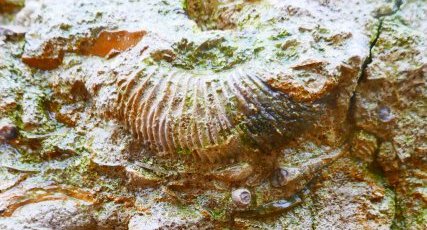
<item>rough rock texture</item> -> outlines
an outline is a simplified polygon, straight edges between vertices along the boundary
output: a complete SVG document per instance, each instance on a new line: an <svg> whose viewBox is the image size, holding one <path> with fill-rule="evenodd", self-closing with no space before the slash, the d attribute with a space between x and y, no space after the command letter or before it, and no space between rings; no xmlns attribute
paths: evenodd
<svg viewBox="0 0 427 230"><path fill-rule="evenodd" d="M427 227L426 210L426 201L427 140L426 130L427 126L427 84L427 6L426 1L405 1L397 12L381 19L379 27L379 37L372 50L373 61L367 66L365 75L361 82L355 95L355 123L357 127L377 137L377 143L376 162L394 190L395 194L396 209L394 227L405 229L422 229Z"/></svg>
<svg viewBox="0 0 427 230"><path fill-rule="evenodd" d="M34 0L20 1L0 0L0 229L360 229L427 229L426 91L427 67L427 1L349 0L328 1L318 0L291 1L285 0L225 0L75 1Z"/></svg>
<svg viewBox="0 0 427 230"><path fill-rule="evenodd" d="M298 137L297 133L312 127L313 120L325 113L330 105L337 103L345 107L360 71L363 61L369 53L369 36L364 31L370 8L353 10L364 18L357 20L345 20L334 13L334 6L307 1L304 6L280 1L240 2L240 10L232 11L228 17L237 20L235 28L228 30L200 30L185 13L191 10L191 4L183 8L180 1L163 2L154 1L141 5L137 3L120 4L109 1L109 5L117 5L118 9L102 8L107 3L100 1L82 4L86 9L76 17L74 7L83 7L73 1L47 1L45 6L31 15L29 20L32 25L26 35L22 61L30 66L45 70L67 67L61 65L67 53L107 57L110 61L101 60L99 65L84 66L80 65L65 69L69 71L92 71L83 73L76 73L92 95L115 98L106 108L98 108L128 126L133 135L150 150L159 154L192 154L203 160L215 161L219 158L249 152L271 151L282 146L290 138ZM98 85L91 85L94 78L106 85L105 78L115 82L107 93ZM63 16L58 21L56 12L64 8ZM223 4L216 8L234 8L233 4ZM59 74L65 79L70 80L68 74ZM330 97L339 97L337 102ZM81 24L82 20L92 22ZM98 98L105 103L106 98ZM343 11L342 15L352 13ZM169 36L172 30L175 36Z"/></svg>
<svg viewBox="0 0 427 230"><path fill-rule="evenodd" d="M92 217L86 214L84 208L78 203L69 200L63 201L49 200L47 201L43 201L26 205L25 206L14 211L10 217L4 218L0 221L0 227L3 229L77 229L93 229L96 225Z"/></svg>

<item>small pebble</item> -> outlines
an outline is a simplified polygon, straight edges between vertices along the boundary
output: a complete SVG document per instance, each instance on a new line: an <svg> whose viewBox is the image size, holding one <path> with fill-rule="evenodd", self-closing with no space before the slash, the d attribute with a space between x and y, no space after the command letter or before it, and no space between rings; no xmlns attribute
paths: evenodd
<svg viewBox="0 0 427 230"><path fill-rule="evenodd" d="M384 106L379 109L378 115L381 121L386 122L388 122L394 119L394 116L390 108L385 106Z"/></svg>
<svg viewBox="0 0 427 230"><path fill-rule="evenodd" d="M244 188L239 188L241 189L237 189L232 192L232 199L235 205L241 208L249 206L251 202L251 194L249 190Z"/></svg>
<svg viewBox="0 0 427 230"><path fill-rule="evenodd" d="M289 173L286 169L282 168L277 168L275 172L272 179L272 185L275 187L280 187L286 184L287 180L288 182Z"/></svg>
<svg viewBox="0 0 427 230"><path fill-rule="evenodd" d="M18 136L18 130L16 126L12 124L6 123L2 124L1 122L0 125L0 142L10 141L17 138Z"/></svg>

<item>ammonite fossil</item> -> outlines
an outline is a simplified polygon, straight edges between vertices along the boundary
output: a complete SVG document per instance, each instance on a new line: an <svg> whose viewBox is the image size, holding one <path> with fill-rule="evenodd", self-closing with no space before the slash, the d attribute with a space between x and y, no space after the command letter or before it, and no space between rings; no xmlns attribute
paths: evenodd
<svg viewBox="0 0 427 230"><path fill-rule="evenodd" d="M358 73L352 70L358 62L339 65L319 59L299 60L299 54L321 50L328 54L328 47L322 47L323 43L334 43L334 47L355 45L345 43L352 33L344 32L330 35L321 23L312 23L318 27L306 28L311 33L305 33L304 29L292 27L293 15L301 14L309 16L305 20L315 21L320 19L307 11L281 3L280 1L236 1L207 3L202 1L187 1L187 11L191 14L206 13L206 15L195 15L198 28L194 27L194 21L181 12L173 13L168 12L167 18L185 17L176 21L184 23L177 29L169 28L164 31L161 24L153 25L141 42L146 44L139 70L135 73L125 76L119 76L118 84L120 89L117 106L117 117L128 125L134 134L155 152L168 153L194 154L204 159L212 160L222 155L235 154L254 149L261 151L268 151L284 143L287 137L294 136L303 129L309 127L311 121L322 108L316 101L337 84L341 75ZM209 21L209 15L213 15L226 21ZM297 40L308 36L306 44L302 44ZM197 16L204 17L205 21L197 21ZM195 12L189 7L202 7ZM168 33L173 30L174 36Z"/></svg>
<svg viewBox="0 0 427 230"><path fill-rule="evenodd" d="M127 125L133 134L146 146L154 152L161 154L192 154L206 160L212 161L223 156L253 151L266 152L283 145L289 137L294 137L312 124L321 113L324 105L333 95L336 88L344 81L354 81L359 73L363 57L367 54L367 37L359 33L351 33L361 27L357 23L333 17L333 4L325 5L320 1L305 1L301 2L269 0L249 1L213 0L209 1L187 0L153 1L136 4L138 8L127 13L136 17L134 22L122 22L119 16L98 14L102 17L117 18L109 28L100 25L101 31L77 32L74 41L81 50L65 50L86 55L97 52L93 47L98 46L103 48L102 57L114 58L111 73L116 80L117 98L109 113ZM91 33L108 43L108 36L118 35L110 40L119 45L116 50L92 40L88 44L76 38L86 33ZM132 45L123 44L130 38ZM138 44L135 39L141 39ZM111 52L105 55L106 50Z"/></svg>

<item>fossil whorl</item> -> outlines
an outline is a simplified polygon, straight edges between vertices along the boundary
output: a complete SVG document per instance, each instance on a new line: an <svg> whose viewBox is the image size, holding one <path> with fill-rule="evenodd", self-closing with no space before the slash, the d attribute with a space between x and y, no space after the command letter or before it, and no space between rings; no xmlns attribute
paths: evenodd
<svg viewBox="0 0 427 230"><path fill-rule="evenodd" d="M242 7L234 13L227 13L240 28L223 30L204 28L194 30L195 21L187 17L174 20L183 24L172 22L168 28L174 31L174 36L170 36L168 29L154 26L128 55L117 59L118 67L112 71L117 73L117 99L112 114L127 125L134 136L152 151L161 154L192 154L204 160L213 161L223 156L254 151L268 151L281 146L288 140L312 125L323 105L318 101L329 93L341 80L355 78L361 61L343 63L336 60L336 46L350 46L349 53L344 49L345 57L351 59L361 53L352 41L347 43L349 36L344 33L326 34L321 27L317 26L324 34L314 33L307 34L299 27L293 26L291 15L305 16L308 23L318 23L318 17L294 6L291 13L289 7L263 5L265 12L252 11L259 6L249 4L248 8ZM319 47L325 53L320 56L312 51L312 43L322 43L322 39L331 44L331 38L337 44ZM315 56L317 60L299 58L298 52L304 52L308 56ZM307 41L304 45L297 41L298 36L303 36ZM257 14L255 23L246 16ZM276 18L281 23L271 24L272 18ZM350 78L341 77L348 74Z"/></svg>
<svg viewBox="0 0 427 230"><path fill-rule="evenodd" d="M294 102L284 94L274 91L260 79L261 75L270 73L264 69L253 69L249 67L245 69L239 68L213 75L198 76L186 71L179 70L168 72L158 68L148 69L139 73L135 76L119 82L121 92L118 105L119 117L125 121L135 135L154 151L166 153L195 153L201 158L213 160L219 156L241 151L246 148L252 148L267 150L277 145L281 137L290 136L303 126L303 119L308 122L308 114L309 108L303 104Z"/></svg>
<svg viewBox="0 0 427 230"><path fill-rule="evenodd" d="M68 81L81 80L95 101L96 113L108 119L116 118L125 124L138 139L155 153L193 153L203 159L214 160L222 155L239 154L253 150L268 151L282 145L306 128L334 123L336 119L323 119L318 117L336 113L324 113L339 107L345 109L352 91L355 87L363 59L369 54L369 39L365 28L376 3L360 4L359 0L193 0L137 0L133 1L111 0L88 1L84 0L40 0L44 3L29 20L32 24L25 36L25 48L22 58L31 66L43 69L59 68L52 71ZM339 115L338 119L344 119L345 115Z"/></svg>

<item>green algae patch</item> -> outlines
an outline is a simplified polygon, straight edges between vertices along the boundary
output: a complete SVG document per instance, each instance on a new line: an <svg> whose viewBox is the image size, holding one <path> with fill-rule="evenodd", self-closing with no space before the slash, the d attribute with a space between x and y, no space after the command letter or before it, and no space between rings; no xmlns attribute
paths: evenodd
<svg viewBox="0 0 427 230"><path fill-rule="evenodd" d="M179 149L178 147L176 151L178 155L191 155L191 153L192 153L190 149L181 147Z"/></svg>
<svg viewBox="0 0 427 230"><path fill-rule="evenodd" d="M185 39L177 43L173 47L173 51L177 57L171 62L172 66L173 66L188 70L198 69L205 70L210 70L217 72L231 68L238 64L245 63L250 55L247 55L248 50L243 50L231 45L226 42L224 38L219 38L217 39L208 40L199 45L196 44Z"/></svg>
<svg viewBox="0 0 427 230"><path fill-rule="evenodd" d="M290 36L291 36L291 33L286 30L283 30L277 33L278 34L272 35L270 36L269 39L274 41L281 40Z"/></svg>

